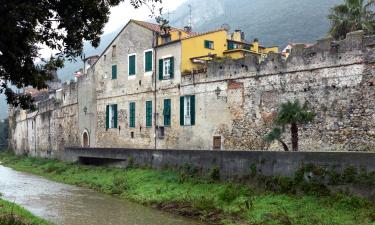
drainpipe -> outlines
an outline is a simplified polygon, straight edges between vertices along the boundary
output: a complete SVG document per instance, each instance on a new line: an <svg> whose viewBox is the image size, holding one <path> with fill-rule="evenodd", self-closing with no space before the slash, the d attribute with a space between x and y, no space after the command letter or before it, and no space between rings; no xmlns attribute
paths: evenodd
<svg viewBox="0 0 375 225"><path fill-rule="evenodd" d="M154 50L154 89L154 148L156 151L157 147L157 112L157 94L156 96L157 86L156 84L157 80L157 52L155 47L157 46L157 40L158 36L156 32L153 32L153 39L152 46Z"/></svg>

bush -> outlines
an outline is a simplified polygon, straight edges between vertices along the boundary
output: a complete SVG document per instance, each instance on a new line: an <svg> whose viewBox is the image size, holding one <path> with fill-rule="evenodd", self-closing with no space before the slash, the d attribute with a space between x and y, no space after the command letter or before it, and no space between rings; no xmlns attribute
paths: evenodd
<svg viewBox="0 0 375 225"><path fill-rule="evenodd" d="M181 167L180 172L180 182L184 182L185 181L189 178L191 178L195 177L198 173L199 172L198 168L195 167L189 164L185 164Z"/></svg>
<svg viewBox="0 0 375 225"><path fill-rule="evenodd" d="M110 190L111 194L121 195L123 192L129 189L129 185L128 182L125 177L121 176L115 176L113 180L113 184L111 185Z"/></svg>
<svg viewBox="0 0 375 225"><path fill-rule="evenodd" d="M218 195L219 200L224 201L222 202L230 203L240 197L245 197L247 198L252 196L253 195L253 191L251 189L245 188L243 186L232 184L230 184L226 186L223 191L221 191Z"/></svg>
<svg viewBox="0 0 375 225"><path fill-rule="evenodd" d="M209 179L212 181L219 181L220 179L220 169L216 166L214 167L210 170L208 176L209 174Z"/></svg>

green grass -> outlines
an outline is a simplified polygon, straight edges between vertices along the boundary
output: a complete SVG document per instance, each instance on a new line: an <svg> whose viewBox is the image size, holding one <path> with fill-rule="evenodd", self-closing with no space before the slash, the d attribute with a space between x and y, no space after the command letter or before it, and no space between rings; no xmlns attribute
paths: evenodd
<svg viewBox="0 0 375 225"><path fill-rule="evenodd" d="M352 224L375 225L375 206L371 203L362 199L346 196L341 194L320 196L315 195L291 194L284 194L260 190L252 187L238 184L216 182L211 179L204 179L169 170L157 171L146 169L127 169L87 166L50 160L16 156L9 153L2 153L0 159L3 164L17 170L40 175L55 181L87 187L110 194L115 194L127 199L190 217L195 217L216 224L263 224L268 225L279 224L286 225L290 224L297 225L339 225Z"/></svg>
<svg viewBox="0 0 375 225"><path fill-rule="evenodd" d="M52 225L52 223L50 223L37 217L36 217L28 211L21 207L13 203L0 199L0 225L48 225Z"/></svg>

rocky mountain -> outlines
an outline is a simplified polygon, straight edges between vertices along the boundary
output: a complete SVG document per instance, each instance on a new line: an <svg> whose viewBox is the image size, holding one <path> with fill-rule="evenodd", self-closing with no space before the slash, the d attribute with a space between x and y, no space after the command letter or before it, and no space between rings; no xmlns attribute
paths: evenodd
<svg viewBox="0 0 375 225"><path fill-rule="evenodd" d="M188 4L192 7L192 20L193 30L198 31L205 31L218 28L224 26L229 26L231 30L240 29L246 33L246 39L250 41L257 37L263 45L272 46L276 45L283 47L289 42L312 42L317 39L325 36L329 28L329 22L327 18L330 8L334 5L342 2L342 0L236 0L188 0L180 6L173 12L170 13L169 18L172 25L178 27L183 27L189 24L190 17ZM92 48L89 44L85 44L85 50L86 56L100 54L111 41L119 31L102 36L101 45L96 49ZM65 67L58 72L60 79L65 80L73 79L72 73L83 66L81 61L77 58L77 62L67 62ZM0 97L0 118L4 118L4 104Z"/></svg>

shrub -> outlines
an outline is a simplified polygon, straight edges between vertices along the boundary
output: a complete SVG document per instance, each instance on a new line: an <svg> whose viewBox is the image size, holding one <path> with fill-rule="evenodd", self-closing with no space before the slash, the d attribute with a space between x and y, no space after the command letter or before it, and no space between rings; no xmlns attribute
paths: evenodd
<svg viewBox="0 0 375 225"><path fill-rule="evenodd" d="M253 195L253 191L251 189L245 188L239 185L231 184L230 184L226 186L223 191L221 191L218 195L219 200L229 203L233 202L235 200L239 197L245 197L247 198L252 196Z"/></svg>
<svg viewBox="0 0 375 225"><path fill-rule="evenodd" d="M191 178L195 177L198 173L198 168L186 163L180 169L180 182L184 182L185 181L189 178Z"/></svg>
<svg viewBox="0 0 375 225"><path fill-rule="evenodd" d="M220 179L220 171L219 167L216 166L214 167L210 170L208 176L209 174L209 179L212 181L219 181Z"/></svg>
<svg viewBox="0 0 375 225"><path fill-rule="evenodd" d="M135 162L134 157L130 156L128 159L128 163L126 168L128 169L132 169L135 168L136 164L135 166Z"/></svg>
<svg viewBox="0 0 375 225"><path fill-rule="evenodd" d="M129 189L129 187L128 182L125 177L121 176L115 176L113 180L113 184L111 185L110 190L111 194L116 194L120 195L121 194L125 191Z"/></svg>

